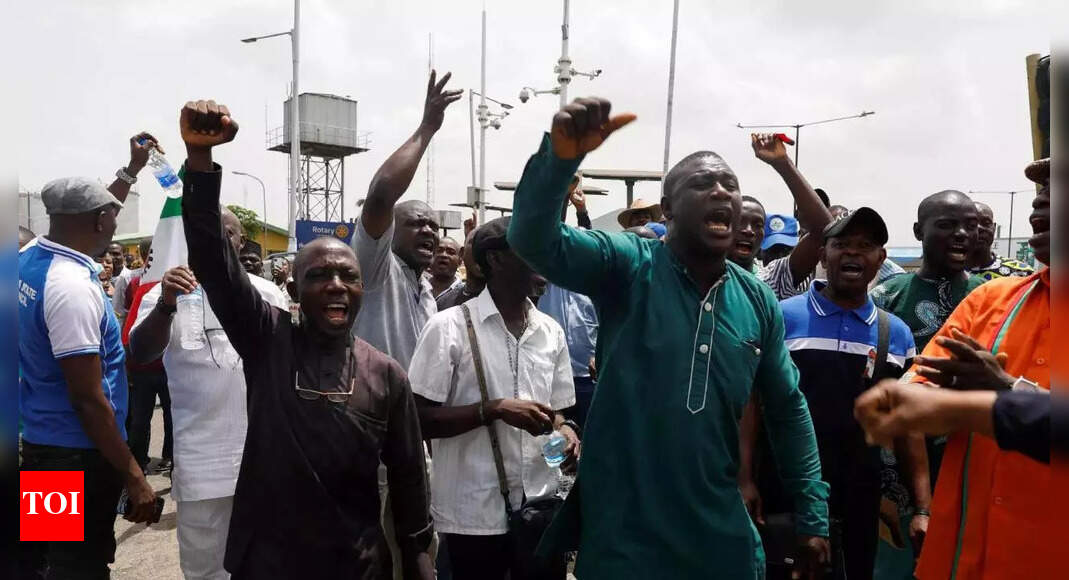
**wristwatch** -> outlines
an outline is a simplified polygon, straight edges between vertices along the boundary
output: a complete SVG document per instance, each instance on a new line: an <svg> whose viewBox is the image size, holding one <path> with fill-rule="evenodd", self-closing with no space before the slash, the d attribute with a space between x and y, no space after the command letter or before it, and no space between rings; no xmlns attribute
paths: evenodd
<svg viewBox="0 0 1069 580"><path fill-rule="evenodd" d="M132 185L137 182L137 177L129 175L125 170L125 168L121 167L116 171L115 176L126 183Z"/></svg>
<svg viewBox="0 0 1069 580"><path fill-rule="evenodd" d="M581 438L582 429L580 427L575 421L569 419L565 419L561 424L562 426L567 425L575 432L576 436Z"/></svg>
<svg viewBox="0 0 1069 580"><path fill-rule="evenodd" d="M170 305L165 303L162 295L156 304L156 308L162 313L170 316L175 314L177 310L177 305Z"/></svg>

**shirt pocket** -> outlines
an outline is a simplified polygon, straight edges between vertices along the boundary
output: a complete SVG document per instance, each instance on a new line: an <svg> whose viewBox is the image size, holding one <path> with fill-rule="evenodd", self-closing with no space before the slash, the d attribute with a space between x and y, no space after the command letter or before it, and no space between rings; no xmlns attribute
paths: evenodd
<svg viewBox="0 0 1069 580"><path fill-rule="evenodd" d="M749 400L757 374L764 348L761 342L755 338L733 336L726 340L725 361L728 366L727 374L730 378L725 383L725 395L733 410L736 414L740 413Z"/></svg>

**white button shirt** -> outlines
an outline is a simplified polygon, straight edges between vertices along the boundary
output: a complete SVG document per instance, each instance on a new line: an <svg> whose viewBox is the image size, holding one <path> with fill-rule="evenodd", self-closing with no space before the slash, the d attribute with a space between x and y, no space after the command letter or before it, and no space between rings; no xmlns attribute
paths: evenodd
<svg viewBox="0 0 1069 580"><path fill-rule="evenodd" d="M481 351L490 399L513 398L536 401L557 411L575 405L575 398L570 359L563 330L552 318L527 304L528 326L518 342L518 381L515 381L509 353L516 360L516 341L509 333L488 289L468 303ZM506 515L488 434L484 426L460 435L432 441L434 468L431 478L432 514L437 532L471 535L500 535L508 532ZM413 393L446 406L461 406L479 403L481 399L462 307L454 307L434 315L425 327L416 348L408 374ZM530 501L552 496L557 491L559 470L546 465L538 439L526 432L497 420L493 425L497 430L514 510L519 508L525 496Z"/></svg>
<svg viewBox="0 0 1069 580"><path fill-rule="evenodd" d="M184 350L179 340L185 323L179 315L172 318L170 340L163 357L171 400L174 444L173 454L172 495L176 501L196 501L233 496L239 472L247 428L247 408L246 387L242 363L205 298L204 326L208 346L198 350ZM249 275L250 280L266 302L288 312L288 300L273 283L260 277ZM157 283L142 300L133 329L141 324L155 306L161 295L162 285Z"/></svg>

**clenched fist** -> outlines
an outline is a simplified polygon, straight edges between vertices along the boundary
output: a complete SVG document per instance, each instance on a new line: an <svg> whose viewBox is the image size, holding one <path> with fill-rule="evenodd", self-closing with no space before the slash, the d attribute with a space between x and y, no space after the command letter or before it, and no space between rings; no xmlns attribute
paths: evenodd
<svg viewBox="0 0 1069 580"><path fill-rule="evenodd" d="M238 125L231 116L227 107L212 100L187 101L180 114L180 133L188 149L206 149L232 141L238 132Z"/></svg>
<svg viewBox="0 0 1069 580"><path fill-rule="evenodd" d="M551 132L551 141L554 153L558 158L566 160L574 159L598 148L612 133L638 118L633 113L624 113L610 117L611 103L606 99L593 97L576 99L553 116Z"/></svg>

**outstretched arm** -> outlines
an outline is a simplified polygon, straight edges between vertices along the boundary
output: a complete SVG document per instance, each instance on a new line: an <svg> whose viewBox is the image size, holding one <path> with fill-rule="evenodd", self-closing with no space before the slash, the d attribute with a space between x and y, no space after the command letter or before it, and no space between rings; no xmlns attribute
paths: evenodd
<svg viewBox="0 0 1069 580"><path fill-rule="evenodd" d="M414 134L392 154L378 170L372 179L361 216L362 224L369 235L377 241L386 231L392 222L394 206L408 188L431 139L442 125L445 109L452 103L460 99L463 94L462 90L443 90L451 76L449 72L436 83L436 72L432 70L428 83L423 119Z"/></svg>
<svg viewBox="0 0 1069 580"><path fill-rule="evenodd" d="M236 251L224 236L219 203L222 168L212 161L212 147L232 141L239 128L225 106L209 101L188 102L182 110L180 120L181 133L187 149L182 206L184 231L189 252L188 261L197 281L201 284L214 312L239 355L247 361L257 358L260 350L257 346L269 338L274 321L272 310L249 281L238 260Z"/></svg>
<svg viewBox="0 0 1069 580"><path fill-rule="evenodd" d="M798 285L813 272L819 261L819 251L822 241L822 232L832 219L829 211L787 154L784 142L772 134L752 134L751 139L753 148L757 157L772 166L785 182L794 198L800 223L809 233L801 239L790 255L789 260L794 285Z"/></svg>
<svg viewBox="0 0 1069 580"><path fill-rule="evenodd" d="M560 286L589 295L598 294L605 278L618 265L633 263L634 242L626 237L576 230L561 223L560 216L570 182L584 155L600 146L609 135L636 118L628 113L610 117L611 103L604 99L576 99L554 116L550 135L543 138L539 151L530 158L515 192L513 216L509 226L508 239L511 248L537 271Z"/></svg>

